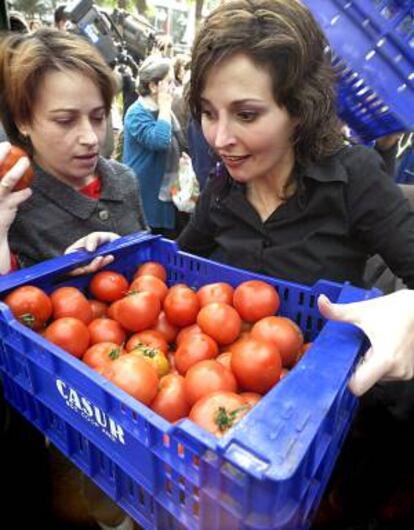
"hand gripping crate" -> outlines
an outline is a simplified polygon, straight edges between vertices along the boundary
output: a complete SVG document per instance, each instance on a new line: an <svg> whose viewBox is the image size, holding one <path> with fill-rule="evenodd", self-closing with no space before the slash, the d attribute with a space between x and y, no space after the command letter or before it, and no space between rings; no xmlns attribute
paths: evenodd
<svg viewBox="0 0 414 530"><path fill-rule="evenodd" d="M333 300L349 302L378 296L378 292L322 281L310 287L269 278L209 261L178 251L175 243L153 236L138 234L124 238L100 248L100 254L112 253L116 259L110 267L131 277L138 264L150 260L160 261L168 269L168 284L184 282L196 288L208 282L227 281L234 286L247 279L261 278L276 286L281 298L281 313L297 321L308 339L315 343L290 375L275 386L243 420L219 440L187 419L171 424L119 389L79 360L53 345L15 320L5 304L0 303L0 368L7 400L88 475L145 529L174 530L298 530L307 528L325 487L334 463L350 424L357 401L347 389L347 381L358 355L365 346L363 334L352 325L332 322L324 324L316 305L318 294L325 293ZM91 259L91 255L82 252L55 259L0 278L0 297L19 285L34 284L49 292L60 285L74 285L86 290L90 277L67 277L67 271Z"/></svg>
<svg viewBox="0 0 414 530"><path fill-rule="evenodd" d="M318 20L328 39L333 56L333 63L339 73L338 92L338 105L339 115L358 135L365 142L397 131L414 129L414 0L304 0Z"/></svg>

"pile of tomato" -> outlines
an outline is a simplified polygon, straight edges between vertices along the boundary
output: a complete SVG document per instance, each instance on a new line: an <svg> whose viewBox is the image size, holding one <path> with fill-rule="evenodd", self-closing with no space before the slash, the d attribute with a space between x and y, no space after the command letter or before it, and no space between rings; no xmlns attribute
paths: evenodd
<svg viewBox="0 0 414 530"><path fill-rule="evenodd" d="M207 284L195 291L185 284L167 285L167 272L161 263L151 261L139 265L130 283L124 275L114 271L99 271L91 278L86 295L76 287L66 286L58 288L49 295L38 287L27 285L13 290L4 300L18 320L70 354L78 358L132 396L172 423L186 416L210 432L220 437L244 416L299 360L309 345L305 344L301 330L292 320L276 315L280 304L278 293L272 285L259 280L241 282L236 288L225 282Z"/></svg>

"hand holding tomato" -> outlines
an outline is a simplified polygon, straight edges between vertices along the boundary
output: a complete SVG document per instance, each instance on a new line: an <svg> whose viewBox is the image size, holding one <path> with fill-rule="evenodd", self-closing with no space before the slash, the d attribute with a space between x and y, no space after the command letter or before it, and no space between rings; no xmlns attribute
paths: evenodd
<svg viewBox="0 0 414 530"><path fill-rule="evenodd" d="M29 159L23 154L16 158L15 149L7 141L0 144L0 240L6 238L9 229L15 218L19 205L29 198L31 194L31 190L27 187L31 181L33 174L31 169ZM30 173L31 177L27 177L26 173Z"/></svg>
<svg viewBox="0 0 414 530"><path fill-rule="evenodd" d="M380 380L408 380L414 378L414 290L401 290L388 295L373 299L349 304L332 304L325 295L319 296L318 301L319 310L325 318L351 323L359 327L369 338L371 346L356 369L349 383L350 390L357 396L362 395Z"/></svg>

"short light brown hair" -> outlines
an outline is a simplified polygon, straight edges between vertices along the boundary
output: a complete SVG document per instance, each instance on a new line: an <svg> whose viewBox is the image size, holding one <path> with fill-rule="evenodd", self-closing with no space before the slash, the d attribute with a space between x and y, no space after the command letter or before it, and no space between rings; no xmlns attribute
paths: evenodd
<svg viewBox="0 0 414 530"><path fill-rule="evenodd" d="M17 125L24 123L31 123L33 118L33 110L40 84L47 73L54 71L73 71L81 74L90 79L99 89L102 95L107 116L109 114L116 87L114 76L102 57L96 49L81 37L55 29L41 28L35 34L27 35L9 34L3 37L0 42L0 118L10 141L30 151L30 147L19 132Z"/></svg>
<svg viewBox="0 0 414 530"><path fill-rule="evenodd" d="M297 0L232 0L221 5L207 17L194 42L191 66L191 80L188 98L191 111L197 121L201 121L201 96L209 70L236 53L244 53L258 66L266 69L272 77L274 99L278 105L285 108L291 117L299 119L293 138L296 160L301 165L310 160L319 160L336 152L343 144L336 108L336 95L334 87L335 76L331 66L330 57L325 52L327 43L324 35L309 10Z"/></svg>

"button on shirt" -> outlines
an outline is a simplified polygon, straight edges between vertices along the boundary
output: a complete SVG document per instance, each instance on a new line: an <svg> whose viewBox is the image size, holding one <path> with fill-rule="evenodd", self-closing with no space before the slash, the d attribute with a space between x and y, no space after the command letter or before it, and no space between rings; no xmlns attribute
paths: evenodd
<svg viewBox="0 0 414 530"><path fill-rule="evenodd" d="M258 213L246 198L245 185L237 183L225 172L211 176L207 185L200 197L194 215L178 239L179 246L187 251L204 256L209 256L231 265L283 279L310 285L321 279L343 282L348 281L356 285L363 285L363 272L369 255L379 253L388 265L410 288L414 288L414 214L407 200L385 172L380 157L374 150L360 146L347 147L320 163L309 164L296 174L298 184L296 193L283 203L263 222Z"/></svg>

